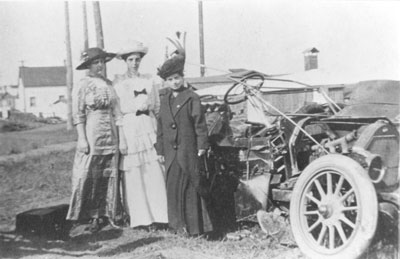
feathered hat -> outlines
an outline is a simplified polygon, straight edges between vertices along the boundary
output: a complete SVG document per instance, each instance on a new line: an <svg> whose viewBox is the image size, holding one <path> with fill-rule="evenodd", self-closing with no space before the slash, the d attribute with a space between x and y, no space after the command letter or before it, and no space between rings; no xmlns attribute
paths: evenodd
<svg viewBox="0 0 400 259"><path fill-rule="evenodd" d="M185 60L185 50L184 48L185 44L186 32L183 33L183 38L182 36L183 44L180 43L181 37L181 33L177 31L177 37L178 39L174 41L173 39L167 38L176 48L176 51L173 52L171 57L164 62L157 70L158 70L157 75L159 75L164 80L168 77L176 73L178 73L182 74L184 70Z"/></svg>

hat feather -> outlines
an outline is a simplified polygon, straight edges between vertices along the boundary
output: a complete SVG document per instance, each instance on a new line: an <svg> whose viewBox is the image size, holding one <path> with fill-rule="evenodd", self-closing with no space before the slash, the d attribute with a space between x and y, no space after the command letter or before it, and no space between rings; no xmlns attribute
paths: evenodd
<svg viewBox="0 0 400 259"><path fill-rule="evenodd" d="M186 54L185 53L185 47L184 49L185 44L186 32L182 34L179 32L180 33L177 32L178 39L177 40L173 40L167 36L167 40L173 44L176 48L176 50L172 53L176 55L174 55L164 62L164 64L159 68L158 69L158 73L157 73L160 77L164 79L169 76L175 73L179 72L179 73L183 71L184 70L185 58ZM180 40L182 40L184 44L181 44ZM183 39L180 38L183 35Z"/></svg>

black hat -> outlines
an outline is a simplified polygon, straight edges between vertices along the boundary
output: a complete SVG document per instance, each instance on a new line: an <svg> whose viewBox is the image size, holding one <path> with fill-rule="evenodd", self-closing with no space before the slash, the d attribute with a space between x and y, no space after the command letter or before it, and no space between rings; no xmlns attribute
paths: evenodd
<svg viewBox="0 0 400 259"><path fill-rule="evenodd" d="M105 62L107 62L113 59L116 55L117 54L112 53L108 53L103 50L103 49L97 47L91 48L90 48L81 53L81 61L82 63L78 66L76 68L77 70L81 70L88 69L89 66L91 62L95 60L100 58L104 58Z"/></svg>
<svg viewBox="0 0 400 259"><path fill-rule="evenodd" d="M167 38L177 49L172 57L166 60L157 70L158 70L157 75L159 75L164 80L168 77L176 73L183 74L185 62L185 52L184 48L180 43L178 40L174 41L169 38ZM185 32L183 38L183 43L185 40ZM177 34L179 39L180 34Z"/></svg>

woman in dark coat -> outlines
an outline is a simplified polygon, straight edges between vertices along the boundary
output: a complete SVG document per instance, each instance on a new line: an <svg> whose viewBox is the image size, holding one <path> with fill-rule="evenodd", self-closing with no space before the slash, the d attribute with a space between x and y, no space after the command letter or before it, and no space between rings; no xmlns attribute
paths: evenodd
<svg viewBox="0 0 400 259"><path fill-rule="evenodd" d="M163 79L170 90L164 91L160 95L160 113L158 117L157 140L156 147L158 155L163 156L165 161L168 208L169 227L180 233L186 233L190 235L196 235L212 231L212 225L205 206L205 201L199 194L200 182L199 161L199 157L205 154L208 147L207 128L204 114L201 108L199 96L190 89L184 81L183 72L185 57L185 53L179 42L170 41L178 48L178 54L166 61L158 70L158 75Z"/></svg>

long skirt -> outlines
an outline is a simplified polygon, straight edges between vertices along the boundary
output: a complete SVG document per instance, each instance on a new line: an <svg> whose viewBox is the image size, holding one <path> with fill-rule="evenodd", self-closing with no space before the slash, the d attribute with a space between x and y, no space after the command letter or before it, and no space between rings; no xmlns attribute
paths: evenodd
<svg viewBox="0 0 400 259"><path fill-rule="evenodd" d="M72 186L72 193L69 210L67 216L67 220L87 220L91 218L107 217L111 219L114 219L117 213L117 208L119 203L118 186L118 176L117 161L118 157L116 154L102 155L87 155L81 152L76 152L73 169Z"/></svg>
<svg viewBox="0 0 400 259"><path fill-rule="evenodd" d="M191 235L195 235L209 232L213 230L210 218L209 217L205 201L199 195L196 189L189 179L188 174L184 172L176 161L174 159L167 173L167 180L166 178L167 188L168 210L169 226L173 229L179 232L184 231Z"/></svg>
<svg viewBox="0 0 400 259"><path fill-rule="evenodd" d="M166 190L163 172L163 167L156 160L151 163L147 163L133 168L127 171L124 171L124 183L125 203L126 209L130 217L130 226L132 227L149 225L153 223L168 223L167 207Z"/></svg>
<svg viewBox="0 0 400 259"><path fill-rule="evenodd" d="M137 116L134 114L126 114L123 119L123 127L128 148L128 154L121 157L120 164L120 168L124 173L124 182L125 206L130 218L130 226L132 227L149 225L153 223L168 223L166 190L164 171L164 167L159 161L154 145L156 139L154 118L145 115Z"/></svg>

